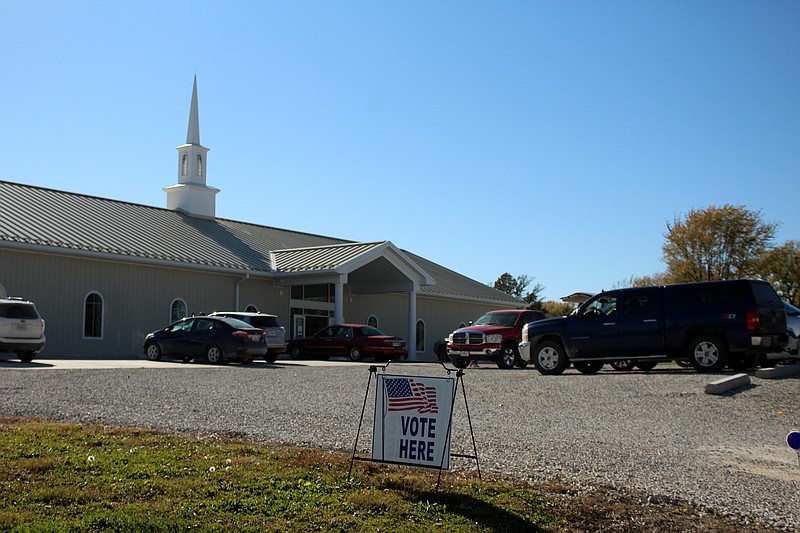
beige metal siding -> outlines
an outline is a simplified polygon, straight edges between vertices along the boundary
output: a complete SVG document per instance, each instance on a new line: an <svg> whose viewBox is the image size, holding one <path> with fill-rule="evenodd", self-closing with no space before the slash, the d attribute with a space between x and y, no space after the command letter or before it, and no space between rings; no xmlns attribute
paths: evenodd
<svg viewBox="0 0 800 533"><path fill-rule="evenodd" d="M168 325L170 318L170 305L176 297L186 301L189 314L234 309L235 285L240 276L112 262L6 250L0 253L0 282L10 294L34 301L46 322L47 345L43 354L53 356L64 355L125 356L140 355L143 337L149 332ZM288 315L288 304L280 302L271 281L250 279L240 285L240 303L255 303L263 312L271 311L276 307L285 309L284 313ZM99 339L83 338L83 308L85 296L94 290L103 297L103 336Z"/></svg>

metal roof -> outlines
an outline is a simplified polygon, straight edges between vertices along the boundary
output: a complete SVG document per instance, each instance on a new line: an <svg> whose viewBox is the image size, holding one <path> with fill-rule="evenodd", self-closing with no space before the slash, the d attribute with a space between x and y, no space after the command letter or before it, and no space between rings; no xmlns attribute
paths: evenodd
<svg viewBox="0 0 800 533"><path fill-rule="evenodd" d="M176 263L189 268L198 266L261 273L268 276L284 273L298 273L334 270L341 265L385 246L388 242L362 243L219 218L210 219L190 216L177 211L5 181L0 181L0 242L15 246L50 249L57 251L118 256L119 260L138 259ZM416 270L435 281L434 285L422 285L419 292L446 297L518 305L518 301L508 295L413 254L403 251L408 261L416 264Z"/></svg>

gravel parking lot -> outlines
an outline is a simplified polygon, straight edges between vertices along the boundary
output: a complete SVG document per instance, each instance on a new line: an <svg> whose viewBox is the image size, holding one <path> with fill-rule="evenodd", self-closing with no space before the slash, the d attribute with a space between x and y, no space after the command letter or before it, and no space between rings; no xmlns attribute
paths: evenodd
<svg viewBox="0 0 800 533"><path fill-rule="evenodd" d="M754 377L752 386L720 397L704 394L705 384L720 377L672 367L657 367L653 372L605 372L586 376L569 369L563 376L542 376L530 369L504 371L488 365L465 371L464 382L482 470L537 481L557 480L578 489L600 484L643 491L656 500L676 499L705 505L741 520L800 531L800 466L797 454L784 442L789 431L800 429L800 378L765 380ZM369 376L368 365L339 362L289 362L211 367L196 364L154 363L139 366L108 363L112 368L51 368L45 360L27 364L0 360L0 413L5 415L36 416L75 422L90 422L192 432L206 432L278 442L352 450ZM472 452L463 397L458 395L453 434L453 452ZM440 365L407 363L389 366L387 373L444 376ZM370 439L374 390L370 390L358 454L366 454ZM456 458L454 468L474 468L474 461Z"/></svg>

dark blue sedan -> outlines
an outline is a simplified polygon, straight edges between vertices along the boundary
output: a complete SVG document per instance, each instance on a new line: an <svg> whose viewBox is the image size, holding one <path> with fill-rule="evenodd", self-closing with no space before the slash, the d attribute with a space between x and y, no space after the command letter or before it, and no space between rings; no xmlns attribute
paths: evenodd
<svg viewBox="0 0 800 533"><path fill-rule="evenodd" d="M265 356L268 350L267 339L264 330L255 328L240 320L224 317L197 316L182 319L163 329L152 332L146 336L143 348L148 360L158 361L164 356L171 356L181 358L187 361L194 359L204 359L207 363L218 364L231 360L248 363L257 357Z"/></svg>

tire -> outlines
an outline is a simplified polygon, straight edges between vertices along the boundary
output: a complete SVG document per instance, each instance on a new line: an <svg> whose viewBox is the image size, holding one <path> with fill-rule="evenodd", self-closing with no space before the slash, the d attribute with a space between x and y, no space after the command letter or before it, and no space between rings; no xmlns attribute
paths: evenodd
<svg viewBox="0 0 800 533"><path fill-rule="evenodd" d="M303 358L303 350L301 346L297 345L294 345L290 347L290 351L289 352L292 358L297 360Z"/></svg>
<svg viewBox="0 0 800 533"><path fill-rule="evenodd" d="M658 363L659 362L653 361L640 361L635 363L635 366L641 370L645 371L649 371L654 369Z"/></svg>
<svg viewBox="0 0 800 533"><path fill-rule="evenodd" d="M610 362L610 366L615 370L620 371L631 371L636 366L634 361L629 359L619 360Z"/></svg>
<svg viewBox="0 0 800 533"><path fill-rule="evenodd" d="M744 354L731 355L729 358L728 365L731 369L738 371L744 371L756 367L759 361L759 354L744 353Z"/></svg>
<svg viewBox="0 0 800 533"><path fill-rule="evenodd" d="M469 367L470 362L469 358L462 357L456 356L451 356L450 359L451 363L457 368L461 369Z"/></svg>
<svg viewBox="0 0 800 533"><path fill-rule="evenodd" d="M573 362L573 366L580 372L584 374L595 374L603 367L604 363L600 361L577 361Z"/></svg>
<svg viewBox="0 0 800 533"><path fill-rule="evenodd" d="M557 375L563 373L570 363L565 350L561 343L553 341L545 341L535 346L532 357L534 365L539 372L544 375Z"/></svg>
<svg viewBox="0 0 800 533"><path fill-rule="evenodd" d="M359 346L352 346L348 352L348 356L351 361L356 362L363 360L364 356L363 352Z"/></svg>
<svg viewBox="0 0 800 533"><path fill-rule="evenodd" d="M502 369L512 369L520 358L518 351L516 346L510 343L507 343L502 346L500 355L496 362L497 366Z"/></svg>
<svg viewBox="0 0 800 533"><path fill-rule="evenodd" d="M35 358L37 354L34 352L20 352L16 355L19 357L20 361L25 362L25 363L30 362Z"/></svg>
<svg viewBox="0 0 800 533"><path fill-rule="evenodd" d="M701 335L692 339L687 348L687 353L689 360L694 368L700 372L713 372L722 370L726 365L728 358L727 348L718 337L711 335Z"/></svg>
<svg viewBox="0 0 800 533"><path fill-rule="evenodd" d="M224 361L224 355L222 351L219 347L215 345L210 345L206 350L205 358L208 363L213 364L222 364Z"/></svg>
<svg viewBox="0 0 800 533"><path fill-rule="evenodd" d="M160 348L158 344L153 341L146 346L145 351L148 360L153 361L159 361L162 357L162 353Z"/></svg>
<svg viewBox="0 0 800 533"><path fill-rule="evenodd" d="M278 357L278 353L273 353L271 354L269 353L264 356L264 360L268 363L275 363Z"/></svg>

